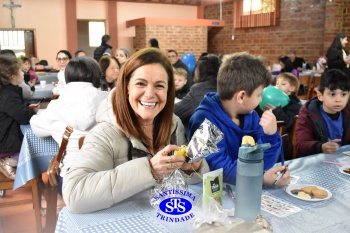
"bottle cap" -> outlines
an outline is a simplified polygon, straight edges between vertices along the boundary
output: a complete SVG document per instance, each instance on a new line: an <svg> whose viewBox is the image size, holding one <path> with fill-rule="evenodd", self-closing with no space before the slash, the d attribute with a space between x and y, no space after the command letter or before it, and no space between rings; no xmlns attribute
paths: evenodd
<svg viewBox="0 0 350 233"><path fill-rule="evenodd" d="M259 144L255 145L255 140L250 136L244 136L242 140L242 145L239 149L238 157L241 159L249 161L259 161L263 159L264 155L263 151L271 147L270 143Z"/></svg>

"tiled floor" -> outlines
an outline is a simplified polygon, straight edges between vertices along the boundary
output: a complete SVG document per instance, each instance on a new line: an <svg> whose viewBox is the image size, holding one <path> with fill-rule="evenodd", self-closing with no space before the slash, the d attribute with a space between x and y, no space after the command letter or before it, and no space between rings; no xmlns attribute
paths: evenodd
<svg viewBox="0 0 350 233"><path fill-rule="evenodd" d="M36 233L35 217L33 208L32 204L23 204L25 205L20 205L9 207L0 207L0 233ZM20 188L14 191L10 190L6 190L6 195L4 198L0 198L0 205L5 202L10 202L16 200L22 200L31 198L31 187L27 187L25 188ZM65 205L61 197L59 195L58 200L58 206L61 208ZM42 225L44 229L45 223L45 217L42 217ZM46 203L44 199L42 202L42 207L46 207Z"/></svg>

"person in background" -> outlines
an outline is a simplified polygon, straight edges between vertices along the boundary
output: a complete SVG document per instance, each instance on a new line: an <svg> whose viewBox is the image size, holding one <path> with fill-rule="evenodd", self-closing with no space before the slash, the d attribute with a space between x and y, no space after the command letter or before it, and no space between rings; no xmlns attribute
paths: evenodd
<svg viewBox="0 0 350 233"><path fill-rule="evenodd" d="M335 38L328 50L327 53L327 63L328 69L338 69L345 73L350 79L350 59L347 54L345 50L345 46L348 44L347 37L344 33L338 33Z"/></svg>
<svg viewBox="0 0 350 233"><path fill-rule="evenodd" d="M288 57L289 57L293 65L294 69L295 69L299 72L302 72L303 68L303 67L304 62L306 65L306 69L310 69L310 66L305 62L304 58L298 57L296 57L296 55L295 51L291 50L288 53ZM291 71L286 71L289 72Z"/></svg>
<svg viewBox="0 0 350 233"><path fill-rule="evenodd" d="M208 56L203 56L198 60L194 74L194 81L195 83L185 97L183 97L181 101L175 104L175 113L181 120L184 125L187 133L189 120L204 97L208 92L215 92L217 89L217 76L220 65L218 57L214 55L206 55Z"/></svg>
<svg viewBox="0 0 350 233"><path fill-rule="evenodd" d="M126 48L118 48L116 51L115 57L118 59L120 65L120 69L123 66L126 61L130 56L130 53L128 49Z"/></svg>
<svg viewBox="0 0 350 233"><path fill-rule="evenodd" d="M225 136L217 145L221 151L209 155L206 160L211 170L223 168L223 180L234 185L236 182L236 175L238 152L243 137L247 135L252 136L257 144L267 143L271 143L271 148L264 151L264 185L271 185L278 175L277 173L284 170L286 166L273 167L275 164L281 152L281 138L277 129L276 119L271 110L265 111L260 120L260 118L254 110L261 100L261 95L265 87L269 85L271 78L271 73L267 68L263 60L248 53L243 52L233 54L226 62L222 64L218 73L217 82L217 92L207 93L191 118L189 124L189 133L188 138L191 138L194 133L206 118L220 129ZM288 169L281 182L277 185L282 186L289 183L289 176Z"/></svg>
<svg viewBox="0 0 350 233"><path fill-rule="evenodd" d="M281 73L286 72L287 72L291 73L297 77L298 77L298 72L296 68L294 68L293 64L288 56L282 56L279 58L279 62L281 67Z"/></svg>
<svg viewBox="0 0 350 233"><path fill-rule="evenodd" d="M39 84L40 82L38 78L38 76L32 68L31 65L31 60L27 57L22 57L22 70L24 73L24 75L26 83L33 82L34 80L34 84Z"/></svg>
<svg viewBox="0 0 350 233"><path fill-rule="evenodd" d="M93 56L96 61L99 62L100 58L102 57L104 53L109 53L107 54L112 55L112 47L109 43L111 38L110 37L108 34L106 34L102 36L101 41L101 45L94 50L94 56Z"/></svg>
<svg viewBox="0 0 350 233"><path fill-rule="evenodd" d="M22 144L23 136L20 129L20 124L28 124L31 117L37 113L40 107L36 104L26 105L23 100L22 93L22 89L18 85L23 82L24 77L21 67L21 61L12 55L0 55L0 130L0 172L10 179L15 179L16 170L19 153Z"/></svg>
<svg viewBox="0 0 350 233"><path fill-rule="evenodd" d="M347 103L349 99L350 84L348 76L338 69L330 69L332 70L327 70L322 74L317 95L317 97L313 98L303 105L300 111L299 117L296 123L297 155L301 157L321 153L331 154L337 152L340 146L346 145L350 144L350 107Z"/></svg>
<svg viewBox="0 0 350 233"><path fill-rule="evenodd" d="M325 55L321 55L323 56L320 56L317 60L315 64L316 71L319 73L323 73L326 68L327 62L326 56Z"/></svg>
<svg viewBox="0 0 350 233"><path fill-rule="evenodd" d="M56 60L58 65L59 71L57 75L58 79L58 82L56 87L52 91L54 95L60 95L61 91L65 88L66 84L65 73L65 69L68 63L72 58L72 57L69 51L65 50L60 50L57 54L56 56Z"/></svg>
<svg viewBox="0 0 350 233"><path fill-rule="evenodd" d="M276 87L282 90L289 98L289 103L285 106L283 108L280 106L275 107L271 105L266 106L266 110L270 108L278 121L284 121L286 125L285 130L291 140L292 136L292 129L294 120L294 116L299 115L299 111L302 106L300 99L296 95L296 91L299 90L299 82L297 77L291 73L280 73L276 78ZM290 139L288 143L288 150L286 150L284 154L285 160L293 159L292 154L293 147ZM262 116L262 112L258 106L256 110L260 117Z"/></svg>
<svg viewBox="0 0 350 233"><path fill-rule="evenodd" d="M190 88L193 84L193 80L186 64L182 62L182 61L178 56L178 55L177 51L173 50L168 50L167 54L170 61L174 68L180 68L184 69L187 73L187 81L186 88L190 89Z"/></svg>
<svg viewBox="0 0 350 233"><path fill-rule="evenodd" d="M102 72L97 62L92 58L86 56L82 56L71 60L68 64L65 70L65 74L67 81L66 87L57 100L51 101L45 110L39 115L34 116L30 121L31 127L35 135L39 137L45 137L52 136L59 145L62 141L62 136L67 125L71 126L73 130L68 142L64 158L60 165L60 171L58 191L62 196L62 181L73 159L78 154L78 142L79 138L86 135L96 124L95 118L98 107L103 99L107 98L108 93L100 91Z"/></svg>
<svg viewBox="0 0 350 233"><path fill-rule="evenodd" d="M75 58L82 56L86 56L86 52L83 50L80 49L76 51L74 55L75 55Z"/></svg>
<svg viewBox="0 0 350 233"><path fill-rule="evenodd" d="M169 155L173 151L179 149L179 145L187 144L182 123L173 113L175 93L175 87L173 79L173 69L168 59L159 49L151 48L145 48L135 53L127 60L118 78L116 87L109 93L108 98L101 103L96 116L97 124L86 136L82 147L73 161L63 181L63 197L67 208L73 213L86 213L108 208L121 201L153 186L165 175L179 169L189 184L202 181L195 172L208 172L208 166L204 160L189 164L185 162L185 157L181 156Z"/></svg>
<svg viewBox="0 0 350 233"><path fill-rule="evenodd" d="M181 68L174 69L174 73L175 91L176 89L175 98L175 103L179 102L189 91L190 90L186 87L187 79L187 71Z"/></svg>
<svg viewBox="0 0 350 233"><path fill-rule="evenodd" d="M148 42L149 47L156 48L160 49L158 40L155 38L151 38Z"/></svg>
<svg viewBox="0 0 350 233"><path fill-rule="evenodd" d="M120 64L118 60L113 56L109 55L106 55L102 56L99 62L102 71L101 86L101 90L104 91L111 91L115 86L116 81L119 73L120 68Z"/></svg>

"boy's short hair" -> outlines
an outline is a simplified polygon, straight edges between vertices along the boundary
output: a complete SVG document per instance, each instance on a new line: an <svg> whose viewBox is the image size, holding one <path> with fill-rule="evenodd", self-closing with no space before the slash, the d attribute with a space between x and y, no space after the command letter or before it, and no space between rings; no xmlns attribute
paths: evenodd
<svg viewBox="0 0 350 233"><path fill-rule="evenodd" d="M175 68L174 71L174 75L183 76L186 80L187 78L187 71L185 69L181 68Z"/></svg>
<svg viewBox="0 0 350 233"><path fill-rule="evenodd" d="M31 61L28 57L22 56L21 58L23 65L26 61L27 62L31 63Z"/></svg>
<svg viewBox="0 0 350 233"><path fill-rule="evenodd" d="M265 87L269 85L271 81L271 74L262 58L257 56L252 55L246 52L240 52L232 55L227 61L223 63L218 73L217 88L218 95L221 100L231 100L234 94L242 90L246 92L248 96L251 96L255 89L262 85Z"/></svg>
<svg viewBox="0 0 350 233"><path fill-rule="evenodd" d="M295 87L295 92L299 90L299 86L300 86L298 79L295 75L289 72L282 72L284 73L280 73L276 78L276 81L281 78L287 81L291 86Z"/></svg>
<svg viewBox="0 0 350 233"><path fill-rule="evenodd" d="M349 79L347 75L341 71L337 69L330 69L332 70L327 70L322 74L319 86L319 92L323 94L325 90L325 88L328 88L333 91L334 90L339 89L343 91L350 91L350 84Z"/></svg>

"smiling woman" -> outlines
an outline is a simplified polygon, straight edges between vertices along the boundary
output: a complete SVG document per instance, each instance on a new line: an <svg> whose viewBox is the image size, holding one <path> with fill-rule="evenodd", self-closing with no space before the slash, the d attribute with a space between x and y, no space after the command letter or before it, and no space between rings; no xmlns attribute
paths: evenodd
<svg viewBox="0 0 350 233"><path fill-rule="evenodd" d="M83 146L72 163L63 183L63 196L69 211L80 213L91 212L109 207L141 191L152 187L157 181L169 173L179 169L187 172L183 173L189 184L201 181L183 156L169 156L170 152L179 149L179 145L187 144L183 126L179 118L173 114L174 107L175 89L173 78L173 69L167 57L158 49L146 48L132 55L126 62L121 70L116 83L116 87L111 91L107 99L102 102L96 116L98 125L86 135ZM191 166L198 172L205 172L209 170L207 164L199 161Z"/></svg>

